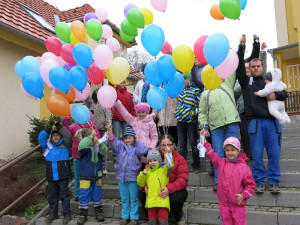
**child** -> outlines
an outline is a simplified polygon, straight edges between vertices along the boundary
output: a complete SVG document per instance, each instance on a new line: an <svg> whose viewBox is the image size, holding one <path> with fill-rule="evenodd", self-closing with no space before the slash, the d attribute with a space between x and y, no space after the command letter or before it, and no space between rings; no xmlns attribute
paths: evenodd
<svg viewBox="0 0 300 225"><path fill-rule="evenodd" d="M247 201L253 194L255 190L256 185L254 180L250 169L245 161L245 154L240 152L240 143L238 139L234 137L228 137L224 142L223 146L226 154L226 158L222 158L217 155L209 143L205 141L204 147L206 148L207 152L206 151L207 156L218 171L219 172L217 189L217 193L219 201L220 213L223 225L232 224L238 224L242 225L246 224L246 210L245 206ZM204 135L202 130L200 135Z"/></svg>
<svg viewBox="0 0 300 225"><path fill-rule="evenodd" d="M140 172L137 178L138 185L142 187L148 186L148 190L145 208L148 208L148 212L149 224L155 225L159 223L160 224L168 224L168 213L170 208L169 195L165 198L160 198L158 193L161 193L162 188L166 187L169 182L169 177L170 171L174 165L173 162L171 153L167 152L165 159L165 164L160 162L162 161L161 156L158 150L149 150L147 156L148 164L144 170Z"/></svg>
<svg viewBox="0 0 300 225"><path fill-rule="evenodd" d="M55 122L53 126L45 129L41 131L38 138L39 142L44 150L43 156L45 156L46 168L46 178L48 181L48 189L49 201L50 213L44 222L50 223L54 220L59 218L58 213L58 203L61 198L64 217L62 221L64 225L71 220L70 209L70 199L68 185L70 174L71 168L70 166L69 149L72 145L72 136L67 129L57 122Z"/></svg>
<svg viewBox="0 0 300 225"><path fill-rule="evenodd" d="M79 219L77 222L78 225L83 225L87 220L89 202L93 199L93 204L95 211L96 221L101 222L105 220L102 214L102 190L101 186L102 168L102 156L100 152L108 150L105 144L97 145L98 141L97 135L96 131L86 128L84 128L79 131L82 138L79 144L78 148L80 156L80 168L79 172L80 186L79 211Z"/></svg>
<svg viewBox="0 0 300 225"><path fill-rule="evenodd" d="M140 171L141 165L141 156L147 153L147 147L140 141L138 141L133 128L128 124L123 135L123 141L119 140L114 136L113 137L112 125L108 125L108 136L109 134L108 142L113 152L117 153L117 160L114 166L116 173L116 178L118 182L121 197L122 207L122 212L120 225L126 225L131 219L130 224L133 225L138 224L139 216L139 207L138 190L137 177Z"/></svg>

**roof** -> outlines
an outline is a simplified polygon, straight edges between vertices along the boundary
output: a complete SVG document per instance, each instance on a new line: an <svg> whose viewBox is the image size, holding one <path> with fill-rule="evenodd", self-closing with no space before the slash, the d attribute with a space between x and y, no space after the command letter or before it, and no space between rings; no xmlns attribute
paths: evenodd
<svg viewBox="0 0 300 225"><path fill-rule="evenodd" d="M143 78L144 77L141 73L137 71L131 66L130 65L130 70L129 77L135 80L139 80Z"/></svg>

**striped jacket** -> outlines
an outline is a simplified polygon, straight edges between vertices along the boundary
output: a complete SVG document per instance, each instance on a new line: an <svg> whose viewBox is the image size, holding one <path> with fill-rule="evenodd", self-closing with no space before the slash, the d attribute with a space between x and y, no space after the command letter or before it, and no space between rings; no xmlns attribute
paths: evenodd
<svg viewBox="0 0 300 225"><path fill-rule="evenodd" d="M174 120L175 119L181 122L193 123L197 123L198 119L198 108L201 92L200 94L200 89L193 84L192 85L185 87L178 97L178 101L174 116Z"/></svg>

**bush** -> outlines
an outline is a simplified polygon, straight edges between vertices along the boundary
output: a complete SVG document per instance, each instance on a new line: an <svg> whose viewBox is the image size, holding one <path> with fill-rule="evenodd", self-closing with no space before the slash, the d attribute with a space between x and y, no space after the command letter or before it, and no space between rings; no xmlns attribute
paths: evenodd
<svg viewBox="0 0 300 225"><path fill-rule="evenodd" d="M48 203L46 200L44 201L42 201L30 206L27 208L26 209L24 213L24 217L29 220L33 219L35 215L39 212L44 208L45 208Z"/></svg>

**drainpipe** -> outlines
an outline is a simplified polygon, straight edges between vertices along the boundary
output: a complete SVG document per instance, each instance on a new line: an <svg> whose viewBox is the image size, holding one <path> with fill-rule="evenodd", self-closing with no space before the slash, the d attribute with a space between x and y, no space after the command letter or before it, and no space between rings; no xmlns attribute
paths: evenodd
<svg viewBox="0 0 300 225"><path fill-rule="evenodd" d="M272 49L268 49L267 52L270 53L271 57L275 60L275 68L278 68L278 60L274 55L274 53Z"/></svg>

